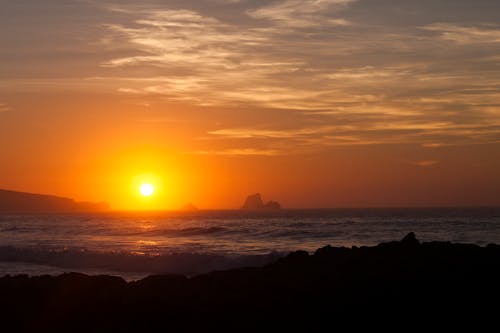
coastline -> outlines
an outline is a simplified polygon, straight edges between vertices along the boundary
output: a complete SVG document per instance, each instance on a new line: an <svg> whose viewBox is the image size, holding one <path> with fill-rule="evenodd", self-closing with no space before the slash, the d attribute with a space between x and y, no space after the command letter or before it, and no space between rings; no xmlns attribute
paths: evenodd
<svg viewBox="0 0 500 333"><path fill-rule="evenodd" d="M247 322L245 328L256 329L265 323L282 328L314 322L321 325L329 323L333 314L339 322L353 315L359 316L420 314L420 321L438 314L441 318L466 312L470 319L489 310L487 303L500 298L500 246L491 244L484 247L468 244L456 244L448 242L436 242L420 243L411 232L403 240L385 243L370 247L322 247L312 254L302 251L295 251L269 265L218 271L191 277L180 275L152 275L140 280L128 282L118 276L92 276L76 273L70 273L57 276L5 276L0 278L1 316L4 324L25 331L61 330L96 331L138 330L157 327L182 328L188 331L218 327L221 331Z"/></svg>

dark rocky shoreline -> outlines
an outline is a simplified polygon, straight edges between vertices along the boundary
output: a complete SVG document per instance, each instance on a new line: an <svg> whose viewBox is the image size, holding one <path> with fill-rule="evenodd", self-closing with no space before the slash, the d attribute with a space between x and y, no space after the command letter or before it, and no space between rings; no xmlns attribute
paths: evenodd
<svg viewBox="0 0 500 333"><path fill-rule="evenodd" d="M500 245L481 246L440 242L420 243L412 233L399 242L384 243L373 247L345 248L323 247L311 255L303 251L296 251L268 266L214 272L189 278L178 275L151 276L141 280L127 283L119 277L103 276L90 276L74 273L57 276L7 276L0 278L1 312L2 327L9 327L9 331L87 331L91 332L144 331L151 329L191 331L264 331L268 329L298 329L302 331L328 331L345 324L356 327L377 323L388 326L401 320L411 321L413 325L424 325L435 321L451 326L467 321L479 325L495 319L500 299Z"/></svg>

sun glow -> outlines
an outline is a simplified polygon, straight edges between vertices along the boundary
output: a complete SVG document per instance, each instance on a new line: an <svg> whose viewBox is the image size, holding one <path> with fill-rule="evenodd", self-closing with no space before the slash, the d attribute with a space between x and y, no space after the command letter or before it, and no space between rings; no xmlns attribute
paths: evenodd
<svg viewBox="0 0 500 333"><path fill-rule="evenodd" d="M169 197L169 193L164 190L171 187L171 184L167 187L164 180L164 177L160 176L159 177L160 171L157 172L141 173L136 174L136 176L132 177L130 183L129 202L128 206L130 210L158 210L165 209L165 203L168 202Z"/></svg>
<svg viewBox="0 0 500 333"><path fill-rule="evenodd" d="M154 194L155 190L154 186L153 185L148 183L145 183L140 186L139 191L140 192L142 196L148 197Z"/></svg>

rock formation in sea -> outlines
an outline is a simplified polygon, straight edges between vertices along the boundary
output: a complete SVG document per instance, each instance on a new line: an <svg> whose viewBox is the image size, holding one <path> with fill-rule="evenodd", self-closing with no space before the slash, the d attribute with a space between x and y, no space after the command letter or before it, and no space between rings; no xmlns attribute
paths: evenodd
<svg viewBox="0 0 500 333"><path fill-rule="evenodd" d="M281 204L276 201L272 201L272 200L268 202L264 205L265 210L266 209L277 210L281 209Z"/></svg>
<svg viewBox="0 0 500 333"><path fill-rule="evenodd" d="M77 202L72 199L50 195L36 194L21 192L6 190L0 190L0 213L60 213L83 212L95 212L108 211L110 208L108 204L104 202L97 203L89 202Z"/></svg>
<svg viewBox="0 0 500 333"><path fill-rule="evenodd" d="M198 207L191 203L189 203L187 204L183 206L182 206L180 210L183 211L198 211Z"/></svg>
<svg viewBox="0 0 500 333"><path fill-rule="evenodd" d="M241 209L246 210L254 210L252 211L261 210L277 210L281 209L281 205L277 202L272 200L264 204L260 193L254 193L256 194L249 195L246 199Z"/></svg>

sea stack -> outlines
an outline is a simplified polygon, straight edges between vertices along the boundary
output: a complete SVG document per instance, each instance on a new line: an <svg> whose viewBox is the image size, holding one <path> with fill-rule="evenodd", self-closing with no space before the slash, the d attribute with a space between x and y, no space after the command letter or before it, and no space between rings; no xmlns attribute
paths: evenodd
<svg viewBox="0 0 500 333"><path fill-rule="evenodd" d="M242 207L240 208L243 210L250 210L254 211L259 210L277 210L281 209L281 205L277 202L272 200L264 204L260 193L254 193L256 194L249 195L246 199Z"/></svg>
<svg viewBox="0 0 500 333"><path fill-rule="evenodd" d="M198 207L191 203L189 203L187 204L183 206L182 206L180 210L182 211L186 211L191 212L198 211Z"/></svg>

